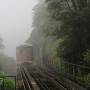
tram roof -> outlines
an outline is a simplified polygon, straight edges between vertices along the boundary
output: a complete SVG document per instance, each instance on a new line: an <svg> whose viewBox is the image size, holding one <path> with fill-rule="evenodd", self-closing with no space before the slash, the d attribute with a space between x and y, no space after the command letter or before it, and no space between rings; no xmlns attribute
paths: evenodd
<svg viewBox="0 0 90 90"><path fill-rule="evenodd" d="M17 48L24 47L32 47L32 44L24 44L17 46Z"/></svg>

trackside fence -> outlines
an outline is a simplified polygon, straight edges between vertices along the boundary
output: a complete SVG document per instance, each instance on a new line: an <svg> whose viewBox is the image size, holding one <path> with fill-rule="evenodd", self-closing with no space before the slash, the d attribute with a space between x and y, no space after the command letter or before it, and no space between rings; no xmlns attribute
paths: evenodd
<svg viewBox="0 0 90 90"><path fill-rule="evenodd" d="M51 64L49 63L46 64L47 67L52 69L58 72L63 75L65 75L65 77L66 77L73 80L74 81L79 81L77 82L83 85L88 88L90 85L90 67L82 65L75 64L67 62L55 62Z"/></svg>
<svg viewBox="0 0 90 90"><path fill-rule="evenodd" d="M4 77L0 77L0 90L16 90L16 76L2 76Z"/></svg>

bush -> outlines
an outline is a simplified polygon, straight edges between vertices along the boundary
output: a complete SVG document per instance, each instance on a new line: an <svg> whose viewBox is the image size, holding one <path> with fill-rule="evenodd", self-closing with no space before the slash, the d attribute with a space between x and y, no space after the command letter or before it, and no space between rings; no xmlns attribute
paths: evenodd
<svg viewBox="0 0 90 90"><path fill-rule="evenodd" d="M83 77L82 77L87 86L90 86L90 73L88 73L88 74Z"/></svg>
<svg viewBox="0 0 90 90"><path fill-rule="evenodd" d="M4 82L4 90L15 90L14 86L15 87L14 81L9 78L5 77L5 75L2 71L2 73L0 73L0 82L2 87L3 85L3 80Z"/></svg>
<svg viewBox="0 0 90 90"><path fill-rule="evenodd" d="M90 72L87 76L87 78L86 82L90 85Z"/></svg>
<svg viewBox="0 0 90 90"><path fill-rule="evenodd" d="M84 61L88 64L90 64L90 49L87 49L84 53Z"/></svg>

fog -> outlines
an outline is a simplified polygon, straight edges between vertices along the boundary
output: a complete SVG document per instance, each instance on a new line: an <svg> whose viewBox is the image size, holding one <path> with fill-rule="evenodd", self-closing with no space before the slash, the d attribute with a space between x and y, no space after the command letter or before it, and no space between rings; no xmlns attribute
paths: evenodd
<svg viewBox="0 0 90 90"><path fill-rule="evenodd" d="M3 39L5 47L5 48L4 52L8 55L12 57L15 57L15 52L16 46L17 46L25 42L25 41L29 36L32 30L32 24L33 10L32 10L35 5L37 4L37 0L0 0L0 35Z"/></svg>

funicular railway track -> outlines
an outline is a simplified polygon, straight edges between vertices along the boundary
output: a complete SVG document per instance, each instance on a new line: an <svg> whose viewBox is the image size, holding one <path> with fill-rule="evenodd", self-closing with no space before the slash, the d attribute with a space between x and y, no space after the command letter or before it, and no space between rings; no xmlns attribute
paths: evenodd
<svg viewBox="0 0 90 90"><path fill-rule="evenodd" d="M51 79L52 83L53 81L55 85L59 88L61 88L61 90L70 90L69 86L68 88L67 85L63 82L62 82L61 78L60 78L54 74L54 73L47 70L43 68L39 67L38 66L39 69L37 70L39 70L46 74L49 79Z"/></svg>
<svg viewBox="0 0 90 90"><path fill-rule="evenodd" d="M20 67L18 65L17 74L17 90L22 90L20 89L25 90L24 80L23 79L22 74L20 70Z"/></svg>
<svg viewBox="0 0 90 90"><path fill-rule="evenodd" d="M45 73L40 69L39 68L34 66L35 67L31 67L27 65L26 66L29 74L33 77L40 89L41 90L69 90L60 83L53 78L55 77L52 77Z"/></svg>
<svg viewBox="0 0 90 90"><path fill-rule="evenodd" d="M44 69L40 67L35 66L28 64L23 64L19 66L18 73L19 74L18 81L20 79L20 80L22 83L22 85L19 81L16 83L22 88L17 89L20 90L85 90L83 89L74 89L66 85L64 81L63 80L63 79L58 78L57 74L56 76L54 72L49 72L49 71ZM32 79L33 78L34 85L32 82ZM32 78L29 78L31 77L32 77Z"/></svg>
<svg viewBox="0 0 90 90"><path fill-rule="evenodd" d="M66 90L68 89L64 87L59 83L53 80L54 79L45 75L43 75L43 76L38 73L31 73L32 77L36 79L35 80L38 84L39 85L41 90Z"/></svg>
<svg viewBox="0 0 90 90"><path fill-rule="evenodd" d="M22 65L19 66L17 72L18 70L17 74L18 72L17 77L17 90L34 90L33 86L32 86L31 82L28 77Z"/></svg>
<svg viewBox="0 0 90 90"><path fill-rule="evenodd" d="M48 72L46 73L41 69L39 67L27 65L28 64L23 64L19 66L18 67L18 71L17 69L18 72L18 76L17 77L18 81L17 79L18 89L16 90L69 90L56 80L55 79L52 74L51 76L49 71L49 74ZM33 82L32 80L33 77Z"/></svg>
<svg viewBox="0 0 90 90"><path fill-rule="evenodd" d="M64 75L62 75L57 72L56 72L53 70L45 68L40 68L39 66L40 71L41 70L49 76L53 78L55 78L53 79L62 85L60 86L66 88L66 90L90 90L88 89L73 81L65 77L62 76ZM61 90L62 90L62 89L61 88Z"/></svg>

